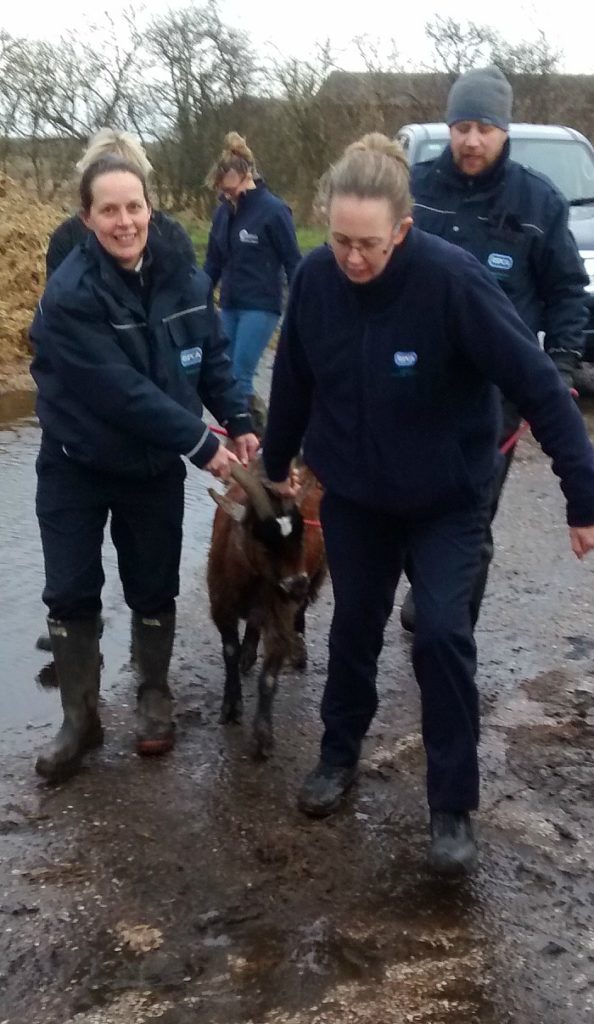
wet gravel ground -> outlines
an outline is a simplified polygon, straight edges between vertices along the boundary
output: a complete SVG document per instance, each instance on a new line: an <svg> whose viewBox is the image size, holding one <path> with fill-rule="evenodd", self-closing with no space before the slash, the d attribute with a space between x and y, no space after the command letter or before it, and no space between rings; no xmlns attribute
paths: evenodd
<svg viewBox="0 0 594 1024"><path fill-rule="evenodd" d="M320 730L317 713L323 682L332 598L328 585L309 616L309 667L305 673L286 672L276 703L276 753L268 764L253 762L249 743L255 679L245 681L245 725L224 727L217 723L223 672L218 640L208 618L203 574L212 512L203 475L189 476L183 580L171 684L176 695L177 745L170 757L153 763L136 758L132 744L134 681L128 658L129 624L108 545L102 706L107 741L79 777L53 789L42 785L33 772L34 749L51 736L60 718L57 694L39 689L33 678L48 657L32 648L43 619L40 552L32 510L36 430L28 399L13 398L2 407L0 525L4 573L1 606L4 651L0 700L0 1024L140 1024L154 1019L167 1024L341 1024L348 1022L447 1024L591 1024L594 1012L594 607L592 598L593 560L580 565L569 552L560 491L546 461L532 442L523 440L497 520L497 555L479 629L483 800L477 819L482 859L475 878L462 883L439 883L426 871L427 817L417 692L410 666L410 642L393 616L379 670L380 708L366 744L362 775L343 812L323 822L309 822L295 810L296 788L316 757Z"/></svg>

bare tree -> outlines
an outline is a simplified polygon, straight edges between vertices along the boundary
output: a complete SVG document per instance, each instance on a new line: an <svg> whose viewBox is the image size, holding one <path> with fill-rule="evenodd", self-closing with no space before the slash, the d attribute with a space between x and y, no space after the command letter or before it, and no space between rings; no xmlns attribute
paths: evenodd
<svg viewBox="0 0 594 1024"><path fill-rule="evenodd" d="M173 197L178 206L188 198L195 199L200 194L204 177L215 151L220 145L224 122L222 114L229 106L247 94L255 78L256 62L247 36L223 25L213 2L202 8L190 7L169 13L154 20L147 31L147 44L159 67L158 94L155 100L157 126L154 136L160 140L167 139L167 158L161 146L160 159L167 159Z"/></svg>
<svg viewBox="0 0 594 1024"><path fill-rule="evenodd" d="M444 70L453 78L487 60L495 35L489 26L477 24L471 21L465 22L457 21L453 18L435 14L434 19L425 24L425 33L433 44L436 64L439 70Z"/></svg>
<svg viewBox="0 0 594 1024"><path fill-rule="evenodd" d="M284 191L292 195L302 218L310 216L318 179L336 153L336 140L339 128L338 121L340 113L335 104L329 103L319 91L336 64L330 40L316 46L312 59L307 61L279 56L273 59L269 71L269 85L282 102L282 114L278 128L278 144L285 162Z"/></svg>

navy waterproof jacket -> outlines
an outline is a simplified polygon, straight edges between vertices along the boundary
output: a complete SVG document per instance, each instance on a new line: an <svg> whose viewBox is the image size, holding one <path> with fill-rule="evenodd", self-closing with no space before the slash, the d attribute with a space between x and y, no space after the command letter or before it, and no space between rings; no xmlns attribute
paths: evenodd
<svg viewBox="0 0 594 1024"><path fill-rule="evenodd" d="M50 237L46 257L46 273L48 278L57 268L73 248L88 238L90 231L77 214L60 223ZM179 223L160 210L152 210L148 240L150 245L154 238L173 248L179 257L187 261L195 262L195 252L189 235Z"/></svg>
<svg viewBox="0 0 594 1024"><path fill-rule="evenodd" d="M84 466L119 475L148 478L168 468L183 453L195 464L203 467L215 454L219 443L202 419L203 403L234 437L252 430L251 420L232 374L231 365L212 302L210 281L203 272L156 239L145 252L142 274L148 274L151 284L144 302L138 273L121 271L92 233L85 244L74 249L50 278L32 324L31 337L35 352L31 370L38 388L37 411L45 439L58 443L66 455Z"/></svg>
<svg viewBox="0 0 594 1024"><path fill-rule="evenodd" d="M262 182L257 187L240 194L236 210L230 202L224 199L215 211L209 237L204 269L215 287L221 280L220 303L221 308L270 311L280 314L282 308L283 268L290 283L301 257L290 209L282 200L268 190Z"/></svg>
<svg viewBox="0 0 594 1024"><path fill-rule="evenodd" d="M411 171L411 187L415 201L414 212L415 225L463 248L474 255L498 282L532 332L545 331L545 349L560 370L569 373L578 365L584 346L584 329L588 319L584 289L588 282L583 263L568 225L568 203L552 183L541 174L509 159L509 139L501 156L494 166L482 174L469 177L456 168L449 145L437 160L414 165Z"/></svg>
<svg viewBox="0 0 594 1024"><path fill-rule="evenodd" d="M271 481L283 480L303 440L304 459L328 490L357 504L416 519L437 516L484 501L500 458L496 446L500 423L500 404L494 382L520 409L546 453L550 455L568 502L568 522L572 525L594 525L594 453L579 412L549 358L534 344L531 334L491 275L463 250L413 227L402 245L396 249L382 275L367 284L352 284L339 268L329 247L320 247L304 258L293 284L274 367L268 424L263 447L264 464Z"/></svg>

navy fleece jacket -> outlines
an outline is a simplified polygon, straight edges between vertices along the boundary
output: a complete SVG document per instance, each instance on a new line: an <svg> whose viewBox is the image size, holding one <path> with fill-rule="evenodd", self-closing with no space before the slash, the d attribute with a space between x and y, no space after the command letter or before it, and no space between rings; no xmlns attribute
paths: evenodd
<svg viewBox="0 0 594 1024"><path fill-rule="evenodd" d="M257 310L281 313L282 304L283 268L290 283L301 257L290 208L261 183L256 187L241 195L236 209L224 199L215 212L209 238L204 269L215 287L221 279L220 304L222 308Z"/></svg>
<svg viewBox="0 0 594 1024"><path fill-rule="evenodd" d="M580 414L551 361L534 343L534 338L496 282L477 260L460 248L413 228L379 277L367 284L352 284L340 270L329 247L318 248L303 260L293 284L275 363L263 459L271 481L283 480L303 440L305 460L328 490L357 503L408 517L432 517L482 500L500 459L496 447L500 413L494 384L519 407L560 477L570 525L594 525L594 454Z"/></svg>
<svg viewBox="0 0 594 1024"><path fill-rule="evenodd" d="M210 281L202 271L154 237L146 251L141 273L122 271L91 233L84 245L76 246L51 276L30 329L35 355L30 369L38 388L37 413L45 437L56 443L74 461L100 471L128 477L148 478L166 470L184 453L197 466L204 467L216 453L219 443L202 418L204 404L235 438L252 430L251 420L234 378L225 340L221 334L212 301ZM142 286L146 274L151 288Z"/></svg>

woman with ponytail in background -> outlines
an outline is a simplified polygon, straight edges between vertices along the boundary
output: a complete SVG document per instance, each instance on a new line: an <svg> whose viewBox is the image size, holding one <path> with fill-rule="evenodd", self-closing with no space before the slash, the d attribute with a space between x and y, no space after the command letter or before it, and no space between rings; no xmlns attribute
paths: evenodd
<svg viewBox="0 0 594 1024"><path fill-rule="evenodd" d="M290 284L300 257L292 215L288 206L268 189L256 168L254 157L244 138L234 131L225 137L222 153L208 175L207 184L220 194L221 201L214 214L204 268L215 286L221 281L220 304L224 331L231 345L234 374L254 416L256 426L262 429L265 412L254 394L254 377L259 361L277 326L282 309L283 269Z"/></svg>

